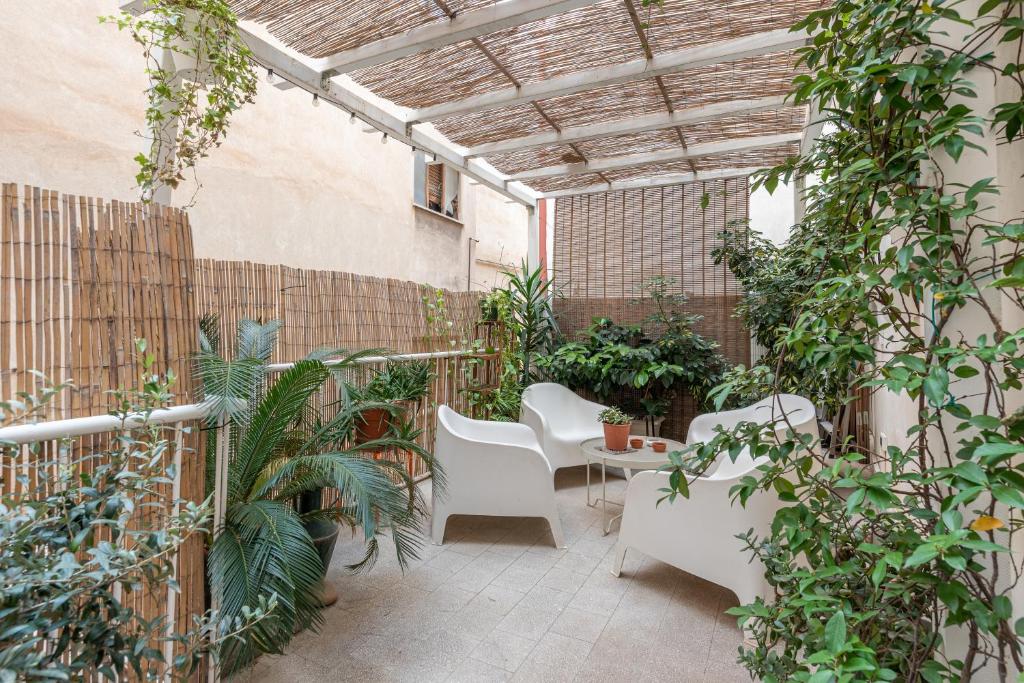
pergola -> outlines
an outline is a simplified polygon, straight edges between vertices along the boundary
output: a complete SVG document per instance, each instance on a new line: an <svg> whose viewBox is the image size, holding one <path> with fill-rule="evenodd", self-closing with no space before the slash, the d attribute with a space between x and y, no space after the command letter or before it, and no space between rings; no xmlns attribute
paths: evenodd
<svg viewBox="0 0 1024 683"><path fill-rule="evenodd" d="M301 88L392 139L411 145L513 200L532 207L537 199L747 175L797 153L816 134L805 107L790 107L784 99L797 70L793 51L807 40L787 27L821 5L823 0L665 0L662 6L646 7L638 0L230 0L257 61L281 80L278 87ZM121 3L133 11L144 7L144 0Z"/></svg>

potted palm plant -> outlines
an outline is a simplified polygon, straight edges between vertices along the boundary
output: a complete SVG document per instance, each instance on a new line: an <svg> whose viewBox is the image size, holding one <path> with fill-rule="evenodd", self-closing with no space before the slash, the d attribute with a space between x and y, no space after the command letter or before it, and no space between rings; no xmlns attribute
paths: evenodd
<svg viewBox="0 0 1024 683"><path fill-rule="evenodd" d="M222 665L227 673L238 670L261 652L280 653L296 631L319 624L324 591L323 583L336 533L330 529L341 524L361 529L366 540L366 554L349 569L367 570L377 557L379 537L386 533L392 537L400 566L417 556L421 543L420 529L427 509L405 466L391 459L371 459L351 445L359 406L342 398L319 414L313 400L332 373L350 369L365 352L344 356L327 367L322 359L337 353L324 351L298 362L271 381L265 373L280 324L243 320L239 325L237 348L233 359L225 360L218 352L215 334L202 334L197 366L212 422L228 422L228 430L208 430L207 471L212 472L217 439L229 432L228 489L223 527L214 530L208 565L210 588L224 617L242 617L262 600L276 594L279 604L273 615L226 649ZM443 475L433 467L433 458L418 445L399 438L380 439L379 447L417 453L443 485ZM212 476L208 476L208 494L213 494Z"/></svg>
<svg viewBox="0 0 1024 683"><path fill-rule="evenodd" d="M606 448L611 451L622 451L626 450L633 418L616 407L608 407L599 413L598 419L603 424Z"/></svg>

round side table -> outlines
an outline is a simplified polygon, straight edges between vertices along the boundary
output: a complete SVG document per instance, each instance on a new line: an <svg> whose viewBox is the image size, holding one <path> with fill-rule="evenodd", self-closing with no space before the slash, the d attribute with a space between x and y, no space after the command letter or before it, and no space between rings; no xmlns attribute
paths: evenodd
<svg viewBox="0 0 1024 683"><path fill-rule="evenodd" d="M622 507L623 503L608 500L606 493L606 468L609 466L622 468L628 481L632 469L650 469L657 468L669 463L668 453L684 449L684 444L674 440L657 437L644 437L644 447L637 449L630 448L626 451L610 451L605 448L603 436L582 441L580 446L587 460L587 506L594 507L601 502L604 522L604 535L608 535L615 520L621 518L622 513L609 518L607 505L610 504ZM601 464L601 496L591 501L590 464ZM666 452L656 454L649 444L653 441L661 441L667 444Z"/></svg>

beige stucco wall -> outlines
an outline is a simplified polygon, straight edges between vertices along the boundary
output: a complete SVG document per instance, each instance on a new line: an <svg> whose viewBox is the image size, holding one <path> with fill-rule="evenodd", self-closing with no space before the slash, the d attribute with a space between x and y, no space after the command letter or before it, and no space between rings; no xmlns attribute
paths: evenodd
<svg viewBox="0 0 1024 683"><path fill-rule="evenodd" d="M346 114L330 106L312 107L310 96L297 89L282 91L261 80L257 101L237 114L225 143L202 162L198 170L199 190L192 183L175 191L171 204L190 204L197 256L246 260L408 279L450 288L465 289L471 245L474 288L493 283L496 270L490 261L517 263L526 253L528 218L527 209L464 177L461 199L464 224L438 217L413 207L413 154L409 147L363 132L363 123L351 125ZM0 180L39 185L62 191L125 200L135 199L133 156L145 145L135 134L142 124L145 81L141 54L129 37L95 18L115 11L116 0L0 0L4 17L0 37Z"/></svg>

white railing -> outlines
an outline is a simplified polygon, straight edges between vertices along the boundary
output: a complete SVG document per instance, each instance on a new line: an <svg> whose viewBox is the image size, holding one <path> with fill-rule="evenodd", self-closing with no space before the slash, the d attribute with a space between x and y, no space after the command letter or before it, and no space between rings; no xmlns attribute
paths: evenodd
<svg viewBox="0 0 1024 683"><path fill-rule="evenodd" d="M19 445L113 432L141 427L147 424L168 424L194 421L207 417L210 408L203 404L189 404L120 416L111 414L40 422L31 424L17 425L0 428L0 442Z"/></svg>
<svg viewBox="0 0 1024 683"><path fill-rule="evenodd" d="M411 361L450 358L467 355L471 351L461 350L453 350L451 351L414 353L361 357L352 362L361 365L366 365L382 363L390 361ZM293 367L295 362L277 363L268 364L266 369L268 373L282 372ZM334 359L323 362L328 366L338 365L346 361L342 359Z"/></svg>

